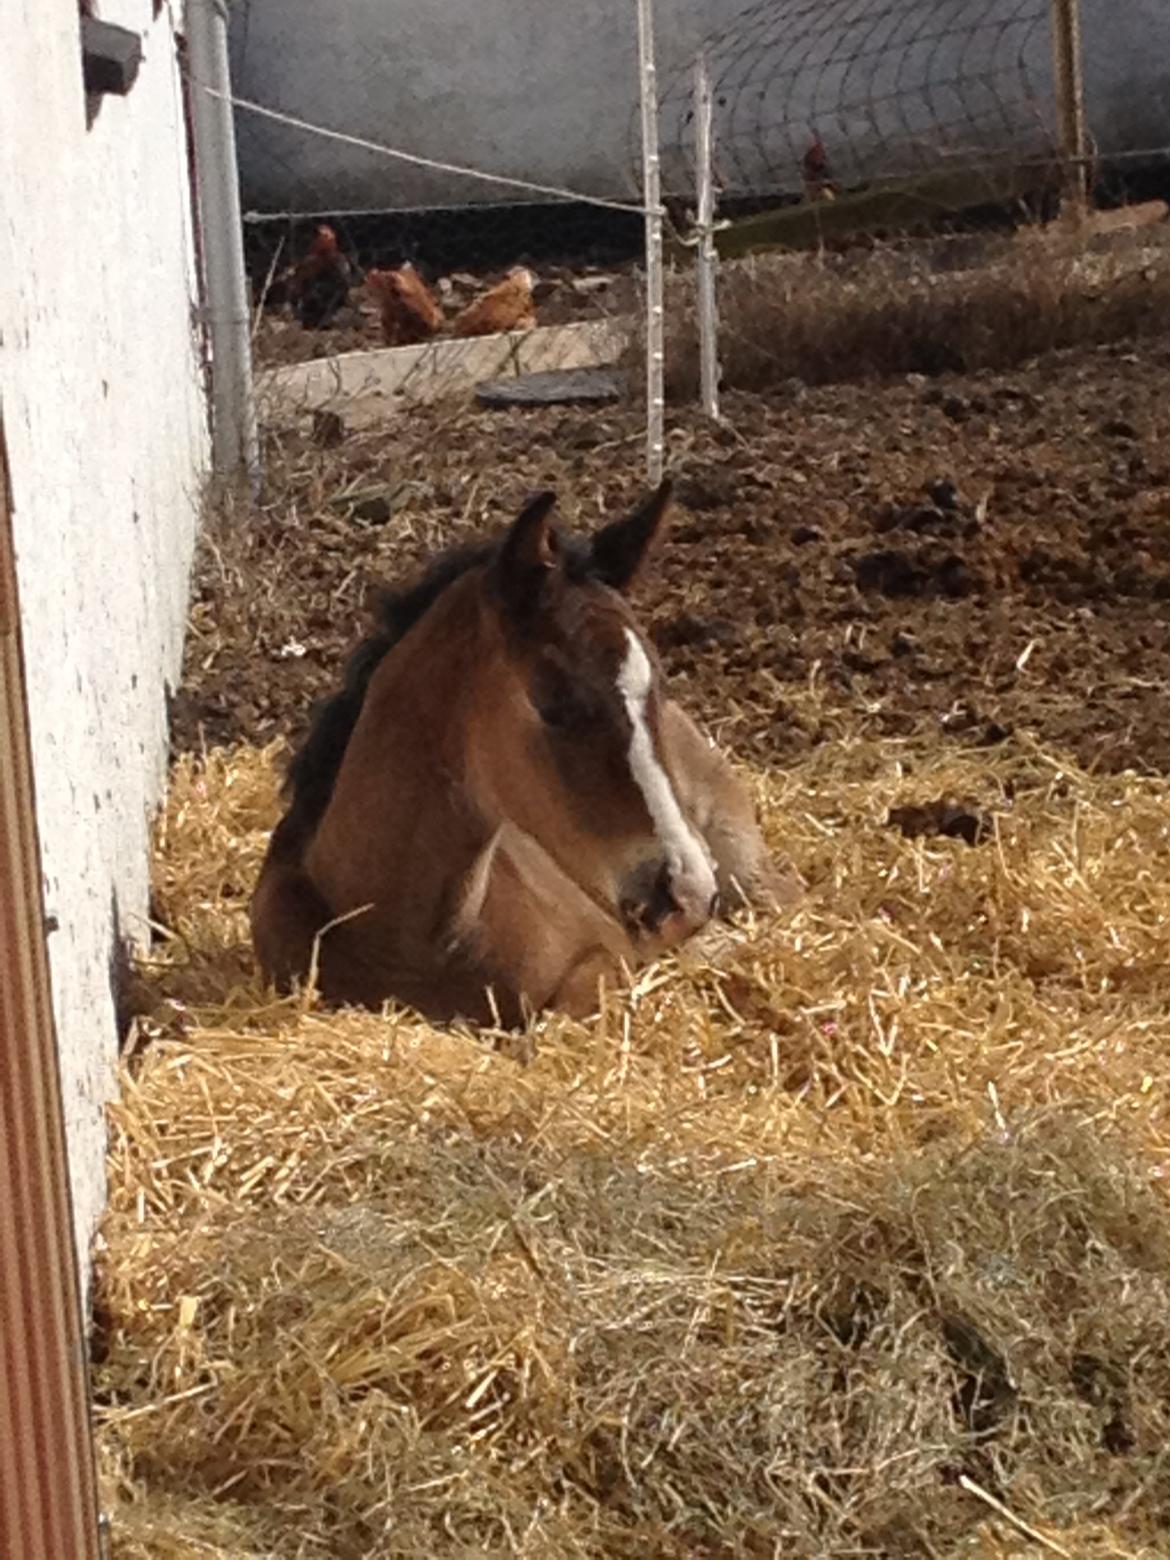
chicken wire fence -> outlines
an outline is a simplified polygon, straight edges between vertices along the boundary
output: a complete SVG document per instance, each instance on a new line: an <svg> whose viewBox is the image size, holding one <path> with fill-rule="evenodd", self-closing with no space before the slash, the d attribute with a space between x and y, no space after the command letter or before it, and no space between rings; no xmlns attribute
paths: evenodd
<svg viewBox="0 0 1170 1560"><path fill-rule="evenodd" d="M324 26L310 5L233 0L230 17L236 134L244 202L244 251L254 310L253 355L263 396L276 391L286 410L299 394L302 409L364 403L367 416L415 401L468 400L473 392L523 393L505 382L523 380L532 398L614 400L636 381L638 315L645 307L643 276L645 214L638 180L628 180L620 134L610 160L573 179L538 137L505 145L484 130L483 116L526 118L511 76L470 48L455 65L436 56L427 30L354 4L341 24ZM607 19L608 47L636 85L639 38L635 10L614 4ZM322 227L334 235L347 286L320 286ZM543 80L542 91L571 99L579 80ZM303 49L305 28L313 30L314 47ZM570 48L563 65L578 69Z"/></svg>
<svg viewBox="0 0 1170 1560"><path fill-rule="evenodd" d="M484 379L645 365L648 422L657 417L654 364L664 356L675 395L699 394L714 413L719 378L747 387L833 372L831 308L809 305L828 277L852 296L851 319L883 311L871 256L825 255L826 242L933 227L982 205L1044 204L1075 186L1091 160L1083 113L1076 0L761 0L736 12L732 0L678 0L654 70L649 0L579 9L532 32L525 73L516 74L527 12L492 3L466 27L508 24L507 46L443 53L420 8L391 25L373 0L323 24L310 0L232 0L230 11L237 142L245 203L244 240L254 305L254 355L268 385L299 386L308 403L389 394L395 403L466 395ZM305 309L296 280L324 222L336 237L349 277L337 307ZM905 259L884 255L887 288L928 287L934 272L964 266L966 250L954 243ZM422 321L386 309L384 273L407 268L426 293ZM671 243L663 298L654 265L660 213ZM626 395L638 377L623 373L592 385L602 400ZM385 345L400 346L391 387L367 350ZM491 341L469 346L468 313L486 307ZM662 434L649 428L650 474ZM932 344L925 369L947 366ZM713 343L718 308L722 363Z"/></svg>
<svg viewBox="0 0 1170 1560"><path fill-rule="evenodd" d="M917 292L928 314L938 271L967 264L980 244L917 245L899 254L889 243L915 228L934 228L981 205L1039 196L1041 205L1067 181L1068 121L1060 107L1081 90L1073 58L1060 72L1052 19L1062 0L757 0L702 42L692 63L666 77L658 104L663 188L698 242L698 281L690 331L674 332L670 383L677 396L700 394L710 414L718 414L721 384L757 389L780 381L839 377L848 362L857 370L947 368L945 344L912 313ZM673 317L684 313L687 285L675 279ZM878 253L859 241L879 235L888 241ZM927 336L922 352L904 338Z"/></svg>
<svg viewBox="0 0 1170 1560"><path fill-rule="evenodd" d="M254 353L266 381L311 385L310 398L376 399L385 392L400 402L466 399L478 387L488 397L495 382L525 378L533 394L541 391L531 375L578 374L559 385L543 385L544 391L610 398L618 393L600 371L624 359L636 330L632 319L641 303L640 284L625 256L598 246L590 260L575 262L550 254L524 235L526 213L509 212L506 223L492 210L411 221L411 214L387 218L333 217L328 221L248 224L249 269L255 290ZM333 294L300 280L311 267L323 228L336 235L349 286ZM538 231L551 221L547 210L537 210L529 219ZM481 243L468 239L477 228L487 235ZM390 362L381 348L397 348Z"/></svg>
<svg viewBox="0 0 1170 1560"><path fill-rule="evenodd" d="M1060 143L1049 0L759 0L700 46L709 72L713 106L716 183L725 198L822 196L828 188L847 189L955 168L988 168L1031 159L1056 161ZM687 197L695 188L693 80L689 66L668 78L660 99L663 181L667 191Z"/></svg>
<svg viewBox="0 0 1170 1560"><path fill-rule="evenodd" d="M1086 115L1085 54L1079 0L757 0L700 43L693 60L665 75L658 107L663 191L699 259L696 284L675 276L667 299L669 383L676 396L700 396L714 415L721 383L754 390L793 379L816 381L895 371L926 372L994 365L1016 353L1069 344L1079 292L1089 307L1107 278L1073 249L1013 244L1011 215L1025 218L1025 235L1073 239L1086 233L1050 223L1063 210L1081 215L1102 171L1144 157L1170 140L1170 104L1142 55L1148 41L1141 17L1122 23L1091 4L1091 86L1105 113L1105 158ZM1129 287L1144 265L1140 252L1108 277ZM1151 90L1145 111L1135 114L1126 102L1144 82ZM1143 221L1166 213L1151 206Z"/></svg>
<svg viewBox="0 0 1170 1560"><path fill-rule="evenodd" d="M643 301L639 278L642 220L636 213L632 225L599 224L587 206L534 204L502 209L490 206L440 211L291 217L245 217L245 254L255 305L255 346L258 365L263 368L388 347L432 347L400 390L407 397L414 388L431 400L444 392L446 377L460 387L468 342L484 335L521 332L529 339L500 345L499 371L570 369L618 359ZM334 306L304 281L324 227L335 235L349 282ZM418 308L387 306L387 291L409 270ZM475 349L475 363L488 363L491 354L481 345Z"/></svg>

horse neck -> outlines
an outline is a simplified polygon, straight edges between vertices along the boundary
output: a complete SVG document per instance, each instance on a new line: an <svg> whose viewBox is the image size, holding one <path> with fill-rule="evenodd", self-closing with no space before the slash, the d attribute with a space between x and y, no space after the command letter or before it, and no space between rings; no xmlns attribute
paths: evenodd
<svg viewBox="0 0 1170 1560"><path fill-rule="evenodd" d="M448 588L425 616L390 650L374 674L342 761L330 802L307 849L308 866L328 902L345 906L373 896L395 903L404 890L415 901L416 917L426 918L451 875L463 870L490 835L495 822L482 814L469 790L466 735L476 694L476 674L491 646L490 621L472 581L459 580Z"/></svg>
<svg viewBox="0 0 1170 1560"><path fill-rule="evenodd" d="M492 702L503 693L505 651L497 617L483 597L484 585L479 569L455 581L388 655L371 684L361 724L370 729L360 734L394 770L418 767L421 762L457 788L466 788L478 769L469 750L469 736L484 720L483 704Z"/></svg>

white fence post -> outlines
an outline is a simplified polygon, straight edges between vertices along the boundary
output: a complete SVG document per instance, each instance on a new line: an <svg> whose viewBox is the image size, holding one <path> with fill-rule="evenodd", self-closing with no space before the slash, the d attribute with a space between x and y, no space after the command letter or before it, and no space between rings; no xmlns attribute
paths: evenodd
<svg viewBox="0 0 1170 1560"><path fill-rule="evenodd" d="M714 240L714 192L712 166L712 96L706 56L701 52L696 59L694 71L694 107L697 192L696 197L698 238L697 253L697 298L702 406L706 415L716 421L719 417L719 378L716 288L717 256Z"/></svg>
<svg viewBox="0 0 1170 1560"><path fill-rule="evenodd" d="M662 480L664 461L664 314L663 225L658 134L658 111L652 0L638 0L638 18L643 176L643 202L645 210L645 254L647 301L646 338L647 445L648 479L653 486Z"/></svg>
<svg viewBox="0 0 1170 1560"><path fill-rule="evenodd" d="M260 461L252 377L250 308L245 270L227 39L228 10L224 0L187 0L186 18L201 235L211 349L213 461L218 475L246 474L255 492L260 481Z"/></svg>

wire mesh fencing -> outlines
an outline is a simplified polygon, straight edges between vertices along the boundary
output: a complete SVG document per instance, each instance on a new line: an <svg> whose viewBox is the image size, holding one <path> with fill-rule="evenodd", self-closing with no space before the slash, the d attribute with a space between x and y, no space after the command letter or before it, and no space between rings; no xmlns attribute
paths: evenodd
<svg viewBox="0 0 1170 1560"><path fill-rule="evenodd" d="M987 167L1053 157L1058 149L1048 0L763 0L759 0L702 45L710 74L717 148L715 175L725 199L787 196L820 199L865 185L902 180L948 168ZM661 100L664 182L672 194L686 196L695 188L692 76L686 69L667 82Z"/></svg>
<svg viewBox="0 0 1170 1560"><path fill-rule="evenodd" d="M361 421L382 415L394 405L462 398L496 381L525 379L512 387L516 396L613 397L606 375L638 366L631 355L644 302L640 260L642 219L635 217L634 234L611 222L598 225L589 208L543 206L299 219L245 220L245 245L254 297L253 349L262 387L279 391L288 408L301 393L305 410L341 402Z"/></svg>
<svg viewBox="0 0 1170 1560"><path fill-rule="evenodd" d="M896 372L927 373L997 365L1095 335L1103 340L1153 321L1164 303L1147 273L1153 230L1166 208L1152 203L1135 218L1094 217L1093 235L1117 244L1109 264L1083 254L1084 225L1073 234L1052 222L1068 200L1082 214L1084 191L1097 181L1101 142L1114 165L1132 156L1133 122L1118 106L1118 92L1142 77L1141 38L1094 15L1091 111L1086 114L1079 6L1070 0L758 0L703 42L692 65L665 78L659 104L663 186L686 244L678 246L668 302L670 390L716 410L715 384L755 390L791 379L814 382ZM1170 140L1151 120L1146 143Z"/></svg>
<svg viewBox="0 0 1170 1560"><path fill-rule="evenodd" d="M450 52L452 24L417 7L407 19L374 0L355 0L341 21L307 0L232 0L233 72L256 358L264 391L311 413L343 402L368 421L410 402L470 397L487 383L561 374L532 395L587 399L634 395L645 377L648 419L653 419L654 304L647 291L649 240L639 87L639 16L634 4L561 9L538 28L503 0L463 13L464 50ZM666 369L673 390L717 410L717 383L755 389L788 377L827 378L848 371L935 371L989 356L988 331L1037 341L1036 254L1014 314L994 302L1007 274L1001 232L973 231L972 214L1024 210L1047 218L1094 148L1097 116L1081 116L1083 147L1069 145L1077 81L1061 70L1052 17L1062 5L1075 20L1076 0L759 0L744 9L727 0L664 7L659 0L657 127L667 232ZM1099 16L1089 62L1097 93L1112 92L1113 139L1134 139L1136 121L1116 106L1131 86L1133 46L1108 57ZM345 287L302 288L324 227L344 259ZM964 316L956 278L998 267L980 327ZM695 50L708 76L710 162L697 155ZM696 317L718 307L721 344L700 363ZM903 247L902 235L941 228L969 230ZM847 252L857 239L882 240L880 257ZM696 256L704 258L704 286L693 287Z"/></svg>
<svg viewBox="0 0 1170 1560"><path fill-rule="evenodd" d="M262 368L286 367L333 357L395 349L395 374L417 363L419 372L402 382L400 394L442 395L445 364L455 384L464 359L480 364L492 358L484 338L508 337L497 345L501 368L571 368L620 358L640 301L638 270L641 222L635 224L636 237L598 230L587 212L529 208L416 214L246 221L245 245L254 294L256 358ZM548 242L551 228L562 245L560 251Z"/></svg>
<svg viewBox="0 0 1170 1560"><path fill-rule="evenodd" d="M244 245L255 314L252 348L266 405L309 412L340 408L366 422L405 404L469 397L486 386L508 399L509 379L516 396L603 400L638 390L638 317L644 310L645 219L639 178L626 168L622 121L590 92L582 58L619 81L607 88L624 105L638 78L638 30L633 6L599 6L573 31L543 30L529 42L542 63L536 106L516 91L516 46L524 46L524 22L503 8L508 35L494 35L487 17L468 18L458 64L445 48L451 29L356 3L341 21L300 0L234 0L231 14L233 87L244 206ZM565 149L581 147L579 166Z"/></svg>

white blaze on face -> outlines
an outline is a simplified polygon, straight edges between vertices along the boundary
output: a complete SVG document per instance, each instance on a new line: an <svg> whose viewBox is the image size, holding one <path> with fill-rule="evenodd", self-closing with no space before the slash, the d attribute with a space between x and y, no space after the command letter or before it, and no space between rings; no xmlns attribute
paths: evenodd
<svg viewBox="0 0 1170 1560"><path fill-rule="evenodd" d="M667 864L672 894L689 913L704 913L716 894L717 884L707 847L683 814L669 776L658 757L648 722L648 701L653 682L652 666L640 639L634 631L626 627L627 651L616 681L631 724L629 759L631 773L643 796Z"/></svg>

